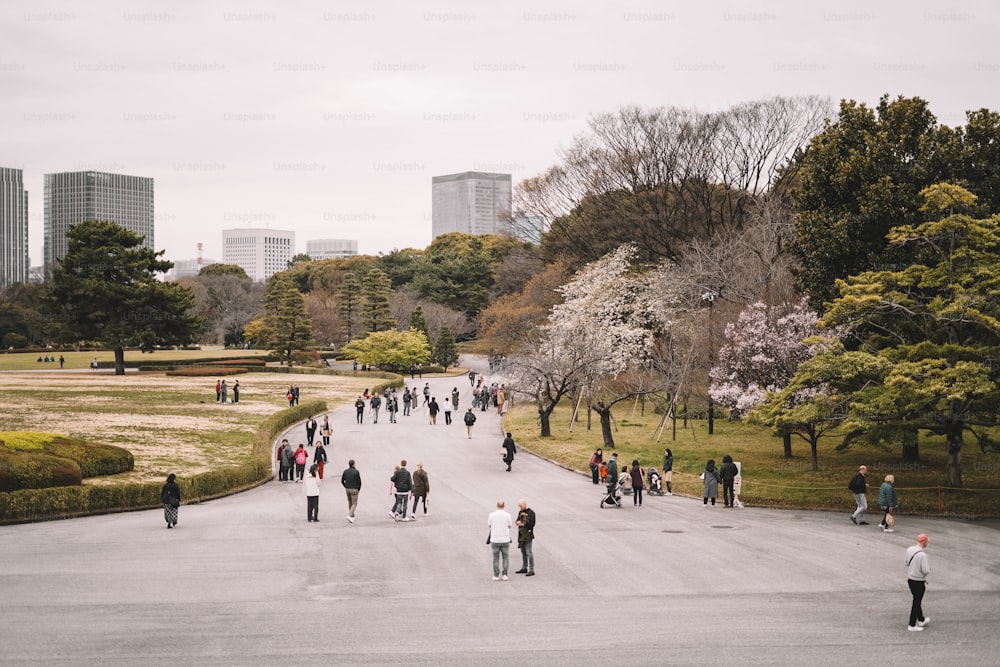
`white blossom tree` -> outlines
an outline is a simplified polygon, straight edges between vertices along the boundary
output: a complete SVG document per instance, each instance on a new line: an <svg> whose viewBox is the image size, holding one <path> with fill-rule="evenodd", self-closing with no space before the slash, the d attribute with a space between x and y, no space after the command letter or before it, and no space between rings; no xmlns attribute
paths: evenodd
<svg viewBox="0 0 1000 667"><path fill-rule="evenodd" d="M739 418L765 401L767 393L781 391L788 385L801 363L814 356L815 350L803 341L807 338L818 334L818 315L807 306L807 299L794 304L783 303L773 306L758 301L747 306L735 321L726 326L724 334L725 342L719 350L716 363L710 371L711 383L709 389L710 396L718 404L729 409L733 418ZM785 455L790 457L790 438L785 436Z"/></svg>

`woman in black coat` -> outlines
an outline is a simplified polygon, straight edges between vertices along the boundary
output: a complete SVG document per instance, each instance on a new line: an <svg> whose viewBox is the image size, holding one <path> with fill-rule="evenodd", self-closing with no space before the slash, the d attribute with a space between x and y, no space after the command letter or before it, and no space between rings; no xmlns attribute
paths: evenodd
<svg viewBox="0 0 1000 667"><path fill-rule="evenodd" d="M166 482L161 490L161 502L163 503L165 519L169 529L177 525L178 515L178 510L181 500L181 494L180 489L175 480L176 476L172 473L168 475Z"/></svg>

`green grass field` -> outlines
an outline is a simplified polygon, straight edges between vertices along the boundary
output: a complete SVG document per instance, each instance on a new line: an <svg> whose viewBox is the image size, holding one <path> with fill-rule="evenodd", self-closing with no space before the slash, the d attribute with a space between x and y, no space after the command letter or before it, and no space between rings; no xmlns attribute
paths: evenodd
<svg viewBox="0 0 1000 667"><path fill-rule="evenodd" d="M38 362L39 357L54 356L57 361L61 354L65 359L64 369L81 370L89 370L91 362L95 357L102 366L107 367L114 364L114 351L107 350L103 351L60 352L51 351L29 352L0 352L0 371L26 371L59 369L59 362ZM145 354L135 350L126 350L125 355L126 361L138 361L146 365L159 365L168 364L173 361L189 361L205 358L248 358L267 355L267 350L248 350L214 348L201 350L160 350Z"/></svg>
<svg viewBox="0 0 1000 667"><path fill-rule="evenodd" d="M793 437L793 459L784 459L781 440L765 429L717 418L712 436L707 433L707 420L690 420L686 429L679 421L675 441L669 421L657 441L657 429L662 415L629 404L615 409L616 428L612 429L620 462L638 459L643 467L662 467L664 448L670 448L674 456L674 492L702 497L701 473L710 457L718 466L726 453L742 464L742 500L745 504L842 510L848 512L855 508L847 484L860 465L868 465L869 506L874 508L878 487L888 473L894 475L902 513L967 517L1000 516L1000 454L983 454L975 443L966 442L962 456L963 490L939 489L944 483L945 448L941 439L921 438L919 464L901 463L898 450L854 446L845 451L835 451L839 439L831 436L820 441L817 470L813 472L809 444ZM551 420L552 438L540 439L537 412L533 405L521 404L507 414L505 428L512 431L519 446L589 475L588 458L603 442L596 412L588 431L586 412L582 410L570 433L570 408L568 403L556 409ZM605 460L612 452L605 449Z"/></svg>

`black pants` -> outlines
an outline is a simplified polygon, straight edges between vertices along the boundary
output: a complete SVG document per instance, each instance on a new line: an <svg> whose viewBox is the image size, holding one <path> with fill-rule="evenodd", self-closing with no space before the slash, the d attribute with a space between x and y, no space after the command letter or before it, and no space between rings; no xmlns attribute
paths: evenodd
<svg viewBox="0 0 1000 667"><path fill-rule="evenodd" d="M592 480L595 485L599 484L599 467L595 465L591 465L590 467L592 474Z"/></svg>
<svg viewBox="0 0 1000 667"><path fill-rule="evenodd" d="M642 504L642 494L643 488L637 488L633 487L633 495L634 505L638 506Z"/></svg>
<svg viewBox="0 0 1000 667"><path fill-rule="evenodd" d="M916 580L908 579L908 583L912 596L912 602L909 620L909 626L915 626L917 622L925 619L922 611L922 599L924 595L926 586L926 582Z"/></svg>
<svg viewBox="0 0 1000 667"><path fill-rule="evenodd" d="M445 421L446 425L450 425L452 422L451 416L451 412L449 411L445 411L444 416L445 414Z"/></svg>
<svg viewBox="0 0 1000 667"><path fill-rule="evenodd" d="M288 475L289 470L288 467L282 464L283 465L279 465L279 481L287 481L289 476Z"/></svg>
<svg viewBox="0 0 1000 667"><path fill-rule="evenodd" d="M318 521L319 496L307 496L307 521Z"/></svg>
<svg viewBox="0 0 1000 667"><path fill-rule="evenodd" d="M309 446L313 445L315 434L315 430L307 430L307 442Z"/></svg>
<svg viewBox="0 0 1000 667"><path fill-rule="evenodd" d="M357 410L357 421L358 425L363 423L363 419L364 409L362 408Z"/></svg>
<svg viewBox="0 0 1000 667"><path fill-rule="evenodd" d="M426 504L426 495L418 495L420 496L415 495L413 498L414 501L412 513L416 514L418 503L422 501L425 515L427 511Z"/></svg>
<svg viewBox="0 0 1000 667"><path fill-rule="evenodd" d="M305 464L299 464L295 463L295 475L300 482L304 478Z"/></svg>
<svg viewBox="0 0 1000 667"><path fill-rule="evenodd" d="M728 507L734 505L734 480L723 479L723 486L724 504Z"/></svg>

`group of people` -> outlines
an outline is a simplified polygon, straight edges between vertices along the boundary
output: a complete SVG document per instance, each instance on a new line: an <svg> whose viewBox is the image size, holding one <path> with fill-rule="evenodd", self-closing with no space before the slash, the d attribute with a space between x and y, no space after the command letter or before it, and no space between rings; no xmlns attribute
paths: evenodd
<svg viewBox="0 0 1000 667"><path fill-rule="evenodd" d="M894 514L899 502L894 485L895 479L893 474L887 474L884 479L878 491L877 502L883 513L879 526L887 533L893 533L895 524ZM855 525L869 525L865 518L865 514L868 508L866 475L868 470L867 466L862 465L848 484L848 488L852 493L855 501L856 507L849 517Z"/></svg>
<svg viewBox="0 0 1000 667"><path fill-rule="evenodd" d="M38 357L37 362L40 363L53 363L57 361L56 357L54 356L45 355L44 357ZM63 355L60 355L58 359L59 364L62 369L65 363L65 359Z"/></svg>
<svg viewBox="0 0 1000 667"><path fill-rule="evenodd" d="M276 458L279 470L279 481L304 482L306 466L309 462L310 456L306 446L300 443L297 448L293 448L286 438L282 440L276 452ZM309 444L315 447L312 456L312 467L318 475L319 479L323 478L325 464L329 461L323 441L317 441Z"/></svg>
<svg viewBox="0 0 1000 667"><path fill-rule="evenodd" d="M297 383L289 386L288 390L286 392L286 399L290 408L295 406L299 404L300 400L300 389Z"/></svg>
<svg viewBox="0 0 1000 667"><path fill-rule="evenodd" d="M222 379L217 381L215 388L216 396L216 403L225 404L229 402L229 394L230 388L227 384L226 380ZM239 381L237 378L231 388L232 392L232 403L238 404L240 396L240 388Z"/></svg>
<svg viewBox="0 0 1000 667"><path fill-rule="evenodd" d="M509 552L512 541L512 528L517 526L517 544L522 556L521 568L514 573L533 577L535 573L534 567L533 544L536 515L524 499L519 501L519 510L516 522L505 509L505 501L498 500L495 509L488 517L489 534L486 542L491 548L492 553L493 581L509 581Z"/></svg>
<svg viewBox="0 0 1000 667"><path fill-rule="evenodd" d="M418 463L415 471L411 474L406 468L407 462L404 458L395 468L390 478L389 494L394 497L394 502L389 514L394 521L411 521L415 520L418 507L422 502L423 512L426 516L428 512L427 497L429 493L429 478L422 463ZM411 515L407 517L408 504L411 496L413 500L413 507Z"/></svg>

